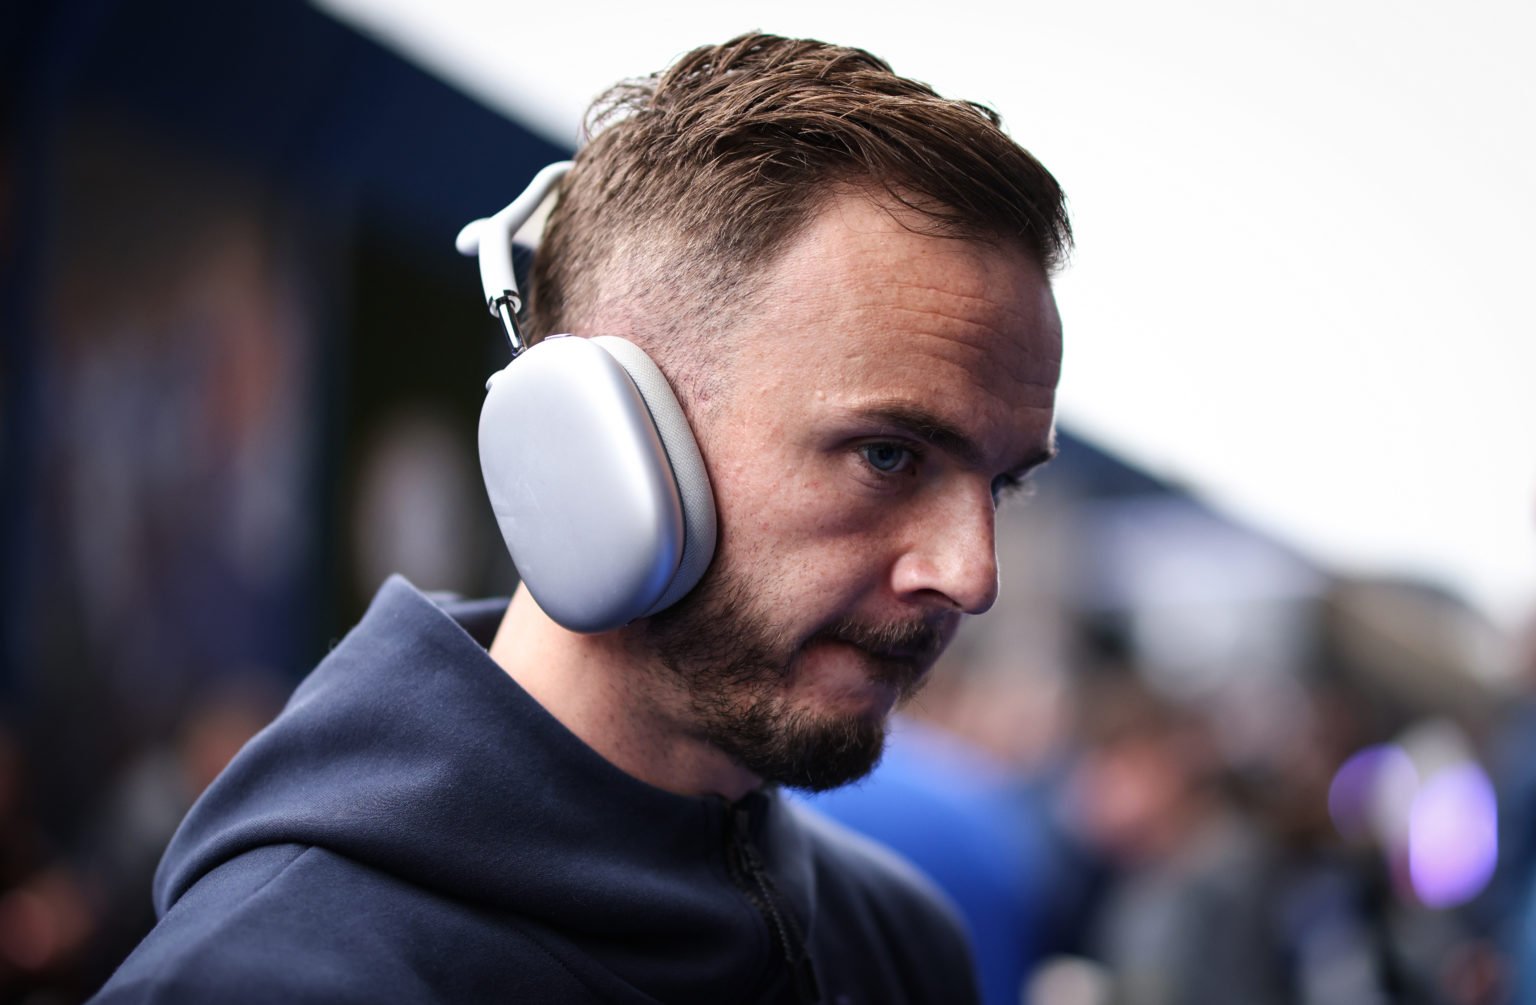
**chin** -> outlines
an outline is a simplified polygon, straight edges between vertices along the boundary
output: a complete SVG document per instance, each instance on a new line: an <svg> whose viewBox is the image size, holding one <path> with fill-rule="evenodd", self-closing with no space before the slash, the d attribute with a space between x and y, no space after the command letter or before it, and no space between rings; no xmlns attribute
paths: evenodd
<svg viewBox="0 0 1536 1005"><path fill-rule="evenodd" d="M866 728L886 729L890 716L903 698L895 688L877 681L869 681L862 684L841 689L833 694L812 697L802 702L809 719L818 719L830 724L842 722L847 729L859 724Z"/></svg>
<svg viewBox="0 0 1536 1005"><path fill-rule="evenodd" d="M889 714L867 706L857 712L818 705L811 707L765 709L758 707L737 719L729 735L720 743L737 761L766 783L815 792L838 787L867 776L878 764L884 751Z"/></svg>

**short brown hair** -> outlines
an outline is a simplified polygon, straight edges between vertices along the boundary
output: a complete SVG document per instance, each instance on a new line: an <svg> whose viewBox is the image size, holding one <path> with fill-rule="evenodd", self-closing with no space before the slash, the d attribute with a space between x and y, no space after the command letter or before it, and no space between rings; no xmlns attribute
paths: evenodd
<svg viewBox="0 0 1536 1005"><path fill-rule="evenodd" d="M1061 189L1049 171L1001 130L997 114L975 103L940 98L929 86L895 75L887 63L863 50L759 33L690 52L664 72L618 84L594 103L587 117L588 141L565 180L535 264L530 299L530 334L536 338L562 330L583 335L613 301L642 316L648 350L668 355L714 330L751 292L753 281L840 186L877 186L917 211L926 231L948 236L1016 242L1048 272L1060 264L1072 238Z"/></svg>

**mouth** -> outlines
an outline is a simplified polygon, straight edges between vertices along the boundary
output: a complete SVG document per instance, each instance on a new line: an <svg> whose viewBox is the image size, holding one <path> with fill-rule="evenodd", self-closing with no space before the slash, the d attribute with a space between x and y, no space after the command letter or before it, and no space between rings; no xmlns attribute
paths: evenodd
<svg viewBox="0 0 1536 1005"><path fill-rule="evenodd" d="M952 633L925 621L874 625L845 619L814 635L809 644L826 643L851 649L861 655L871 681L890 688L900 701L910 697L920 686L926 675L946 646Z"/></svg>
<svg viewBox="0 0 1536 1005"><path fill-rule="evenodd" d="M882 625L873 625L851 620L838 621L817 634L815 640L844 642L878 658L930 663L936 660L948 643L951 633L928 621L901 622Z"/></svg>

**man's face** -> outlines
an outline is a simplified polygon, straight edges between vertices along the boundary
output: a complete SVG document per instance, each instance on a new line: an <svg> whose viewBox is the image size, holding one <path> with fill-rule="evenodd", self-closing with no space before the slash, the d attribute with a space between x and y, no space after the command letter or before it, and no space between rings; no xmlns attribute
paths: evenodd
<svg viewBox="0 0 1536 1005"><path fill-rule="evenodd" d="M1050 455L1061 325L1042 269L1018 249L917 234L868 197L851 193L833 200L769 269L763 309L738 326L726 392L694 418L720 511L720 546L710 572L683 602L650 620L640 636L682 682L691 702L689 727L765 781L812 789L831 788L866 774L879 759L889 712L916 689L966 614L988 610L998 594L993 522L997 492Z"/></svg>

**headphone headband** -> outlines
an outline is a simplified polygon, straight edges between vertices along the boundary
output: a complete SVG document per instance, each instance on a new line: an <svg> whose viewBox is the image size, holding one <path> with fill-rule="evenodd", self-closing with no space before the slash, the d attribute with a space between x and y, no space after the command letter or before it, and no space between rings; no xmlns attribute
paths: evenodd
<svg viewBox="0 0 1536 1005"><path fill-rule="evenodd" d="M533 216L550 192L572 167L570 160L552 164L539 171L524 192L493 216L472 221L461 230L456 239L456 248L463 256L478 256L484 296L489 313L502 320L511 344L513 359L526 347L517 323L522 304L515 277L512 254L512 236Z"/></svg>

